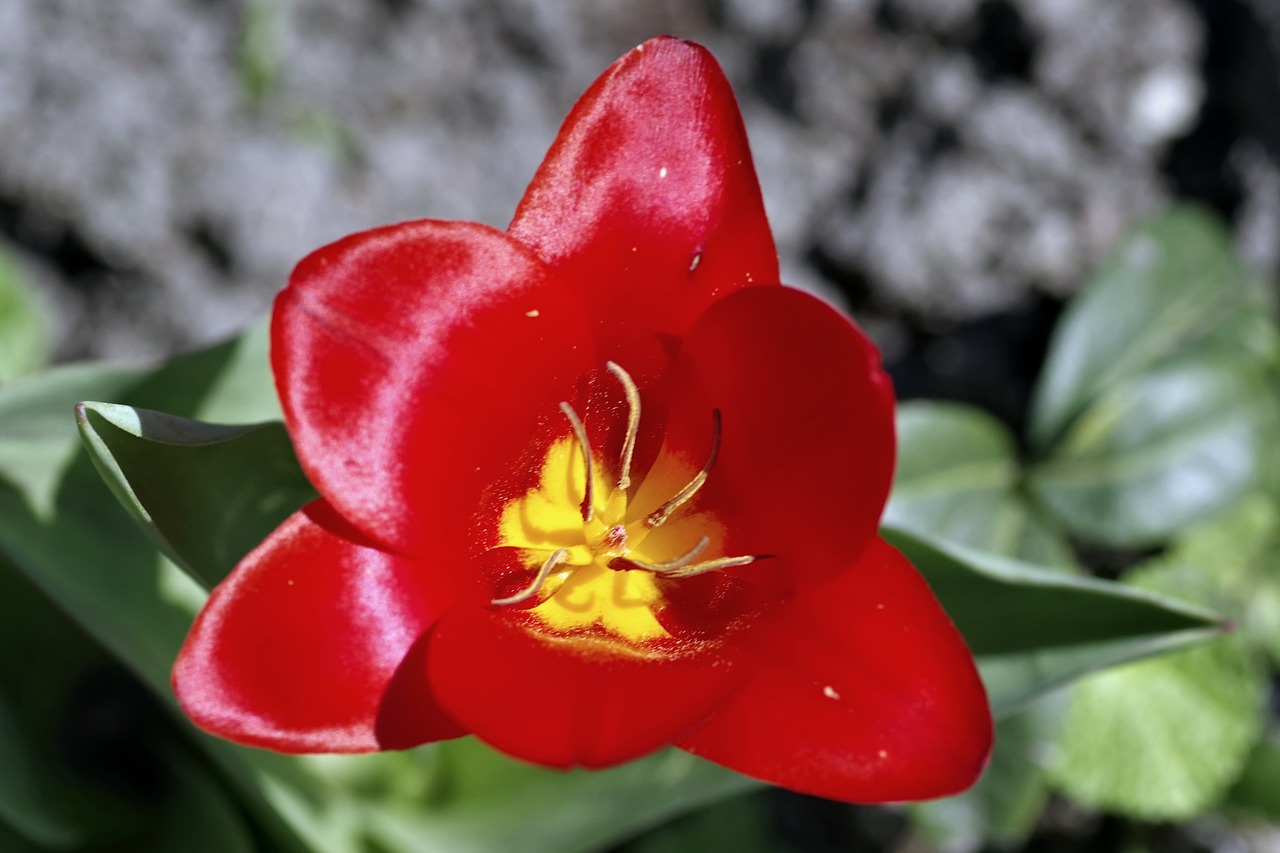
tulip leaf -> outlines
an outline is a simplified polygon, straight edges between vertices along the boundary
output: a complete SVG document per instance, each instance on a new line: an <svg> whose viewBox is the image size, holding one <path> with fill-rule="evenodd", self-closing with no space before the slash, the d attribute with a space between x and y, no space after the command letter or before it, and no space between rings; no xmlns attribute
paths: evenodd
<svg viewBox="0 0 1280 853"><path fill-rule="evenodd" d="M14 259L7 252L0 252L0 386L45 364L51 344L49 326L45 313L37 302L31 285Z"/></svg>
<svg viewBox="0 0 1280 853"><path fill-rule="evenodd" d="M1164 540L1193 521L1226 509L1258 485L1265 470L1264 460L1280 435L1278 406L1263 371L1232 360L1186 358L1114 386L1081 416L1055 447L1053 455L1032 471L1031 489L1051 514L1079 536L1110 546L1143 546Z"/></svg>
<svg viewBox="0 0 1280 853"><path fill-rule="evenodd" d="M1038 696L1097 669L1195 644L1219 635L1223 629L1221 620L1211 613L1151 592L1110 582L1043 569L968 548L925 540L909 532L885 529L884 534L922 573L976 656L996 716L1007 717Z"/></svg>
<svg viewBox="0 0 1280 853"><path fill-rule="evenodd" d="M0 822L6 823L30 841L53 848L65 848L75 844L79 832L70 825L51 800L43 774L37 771L35 758L30 752L28 735L23 729L5 694L0 690Z"/></svg>
<svg viewBox="0 0 1280 853"><path fill-rule="evenodd" d="M1210 603L1234 617L1244 630L1195 650L1102 673L1083 682L1074 690L1052 772L1057 784L1081 802L1151 820L1186 819L1218 801L1241 772L1262 728L1266 677L1251 649L1253 600L1259 587L1274 586L1277 515L1272 503L1260 498L1245 502L1231 514L1180 537L1167 553L1144 564L1127 575L1126 582L1141 588L1193 597Z"/></svg>
<svg viewBox="0 0 1280 853"><path fill-rule="evenodd" d="M1144 223L1113 252L1069 306L1053 336L1032 404L1029 429L1032 444L1043 453L1062 435L1093 400L1159 365L1163 360L1213 335L1240 305L1256 297L1249 275L1232 251L1229 235L1214 217L1193 207L1176 207Z"/></svg>
<svg viewBox="0 0 1280 853"><path fill-rule="evenodd" d="M119 404L85 403L76 408L81 433L93 461L118 498L168 555L208 589L222 579L247 552L257 545L290 514L316 496L298 466L289 437L280 423L239 426L219 426Z"/></svg>
<svg viewBox="0 0 1280 853"><path fill-rule="evenodd" d="M881 522L888 526L1022 560L1039 565L1074 567L1074 560L1063 538L1031 509L1018 488L1021 475L1013 438L1000 422L976 408L952 403L912 402L899 406L897 416L899 459L891 497Z"/></svg>

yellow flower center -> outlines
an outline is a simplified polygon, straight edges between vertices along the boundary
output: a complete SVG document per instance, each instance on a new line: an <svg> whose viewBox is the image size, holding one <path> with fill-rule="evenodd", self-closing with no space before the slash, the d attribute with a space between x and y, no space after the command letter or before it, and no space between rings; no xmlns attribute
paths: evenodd
<svg viewBox="0 0 1280 853"><path fill-rule="evenodd" d="M694 462L667 454L659 458L641 484L632 484L630 467L640 418L640 400L637 388L625 370L610 361L607 366L626 391L629 412L626 436L615 473L592 455L584 424L568 402L559 406L572 425L572 434L552 443L544 459L536 488L504 505L499 522L497 547L518 548L531 575L528 585L515 594L492 601L496 605L518 604L538 596L540 600L528 611L550 631L567 633L596 628L635 644L670 637L655 614L664 604L664 587L675 579L745 565L758 557L713 557L723 553L723 528L713 515L688 505L706 481L717 456L720 440L720 414L714 411L714 432L710 456L699 471Z"/></svg>

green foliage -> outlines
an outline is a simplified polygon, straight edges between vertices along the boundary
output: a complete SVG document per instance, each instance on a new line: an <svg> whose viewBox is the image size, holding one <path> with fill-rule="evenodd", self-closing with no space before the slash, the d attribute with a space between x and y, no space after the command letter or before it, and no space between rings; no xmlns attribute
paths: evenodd
<svg viewBox="0 0 1280 853"><path fill-rule="evenodd" d="M49 354L50 334L47 317L35 297L31 286L20 266L8 253L0 250L0 385L31 372L44 365Z"/></svg>
<svg viewBox="0 0 1280 853"><path fill-rule="evenodd" d="M1023 476L1011 433L993 417L971 407L950 403L916 402L900 405L897 415L900 462L896 472L892 495L882 521L885 525L1045 566L1069 568L1075 566L1070 550L1056 529L1025 499L1020 487Z"/></svg>
<svg viewBox="0 0 1280 853"><path fill-rule="evenodd" d="M1053 338L1031 412L1030 438L1042 461L1030 472L1030 488L1051 516L1075 535L1104 545L1128 547L1155 544L1202 518L1225 510L1261 483L1263 455L1280 440L1280 411L1269 381L1276 366L1277 334L1269 295L1238 261L1221 226L1206 214L1191 208L1177 208L1150 221L1121 245L1070 306Z"/></svg>

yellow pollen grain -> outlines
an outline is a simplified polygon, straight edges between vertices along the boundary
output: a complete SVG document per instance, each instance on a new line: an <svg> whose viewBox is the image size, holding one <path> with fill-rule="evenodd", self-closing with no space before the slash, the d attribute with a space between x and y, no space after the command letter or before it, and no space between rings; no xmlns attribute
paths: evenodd
<svg viewBox="0 0 1280 853"><path fill-rule="evenodd" d="M840 695L832 686L828 685L823 687L823 694L828 698L834 700L840 700Z"/></svg>
<svg viewBox="0 0 1280 853"><path fill-rule="evenodd" d="M537 318L540 314L539 309L533 309L525 312L525 316L529 318Z"/></svg>

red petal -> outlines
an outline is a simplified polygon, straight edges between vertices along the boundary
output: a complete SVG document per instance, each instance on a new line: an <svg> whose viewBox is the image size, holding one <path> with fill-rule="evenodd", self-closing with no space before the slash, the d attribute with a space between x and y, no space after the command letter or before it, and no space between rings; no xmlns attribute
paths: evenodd
<svg viewBox="0 0 1280 853"><path fill-rule="evenodd" d="M402 552L424 556L451 550L467 534L482 491L519 459L540 414L559 415L555 408L594 361L584 319L573 293L547 277L544 265L504 234L477 224L424 221L386 227L345 238L304 258L277 301L273 322L273 366L287 421L303 467L323 496L366 534Z"/></svg>
<svg viewBox="0 0 1280 853"><path fill-rule="evenodd" d="M544 765L601 767L629 760L668 744L706 716L731 692L738 679L738 668L716 648L691 646L690 655L679 657L646 656L587 639L557 639L534 635L494 612L461 607L443 617L431 634L428 657L430 680L448 713L486 742L514 756Z"/></svg>
<svg viewBox="0 0 1280 853"><path fill-rule="evenodd" d="M664 475L661 466L683 464L696 470L707 457L712 435L712 409L722 412L722 445L711 475L687 512L706 511L716 516L726 531L725 551L732 555L774 555L777 559L760 561L733 572L746 580L784 572L803 584L826 580L847 566L850 554L861 553L875 533L891 482L895 450L892 389L874 347L848 319L812 296L787 288L754 288L734 294L712 306L690 332L673 372L673 389L665 446L654 469L646 476L636 500L637 512L670 497L659 492L681 477Z"/></svg>
<svg viewBox="0 0 1280 853"><path fill-rule="evenodd" d="M729 84L712 56L698 45L663 37L645 43L614 63L577 102L521 203L508 230L581 288L592 316L602 321L595 331L603 357L619 361L640 380L654 373L635 343L661 331L681 336L706 306L719 297L750 284L777 284L777 258L739 112Z"/></svg>
<svg viewBox="0 0 1280 853"><path fill-rule="evenodd" d="M447 600L429 602L419 580L425 567L341 537L341 522L323 502L315 502L289 519L216 588L188 636L173 671L173 687L185 712L204 730L241 743L286 752L358 752L411 745L465 733L432 700L422 669L401 664ZM413 709L396 706L413 701Z"/></svg>
<svg viewBox="0 0 1280 853"><path fill-rule="evenodd" d="M742 634L743 652L754 657L759 669L735 699L678 744L683 748L745 774L795 790L830 798L867 803L931 798L955 793L971 785L984 767L992 742L992 725L985 693L966 645L917 572L897 551L878 538L858 563L832 583L811 590L785 608L766 630Z"/></svg>

